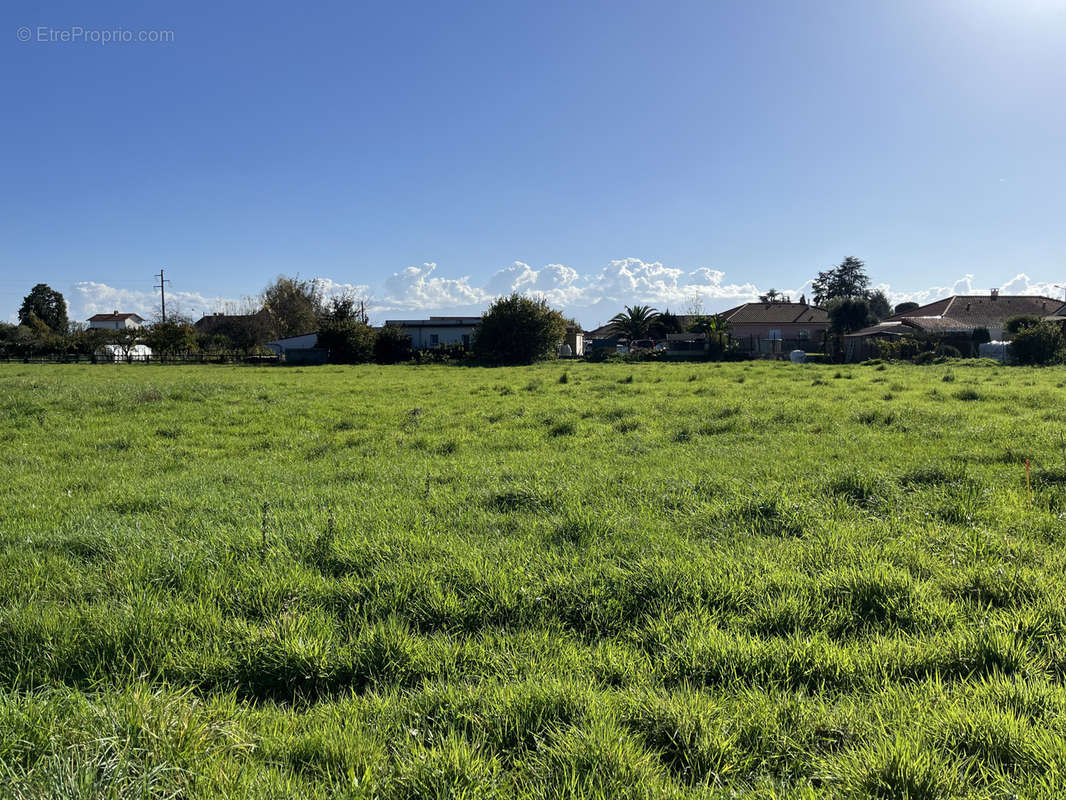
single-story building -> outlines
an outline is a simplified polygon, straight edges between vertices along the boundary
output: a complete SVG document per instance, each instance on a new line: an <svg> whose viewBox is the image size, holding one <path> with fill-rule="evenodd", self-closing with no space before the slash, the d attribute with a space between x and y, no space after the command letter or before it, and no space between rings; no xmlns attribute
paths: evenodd
<svg viewBox="0 0 1066 800"><path fill-rule="evenodd" d="M450 346L470 347L475 330L481 322L481 316L471 317L430 316L427 320L386 320L385 324L399 327L410 337L412 349L416 350Z"/></svg>
<svg viewBox="0 0 1066 800"><path fill-rule="evenodd" d="M317 331L306 334L269 341L263 346L280 356L285 354L288 350L305 349L312 349L317 347L318 337Z"/></svg>
<svg viewBox="0 0 1066 800"><path fill-rule="evenodd" d="M728 333L732 341L742 350L761 353L786 353L793 349L808 349L812 347L821 347L825 333L830 329L830 319L825 309L803 303L781 302L758 302L743 304L720 313L729 325Z"/></svg>
<svg viewBox="0 0 1066 800"><path fill-rule="evenodd" d="M282 360L288 363L315 364L324 364L328 359L328 350L318 347L318 332L314 332L265 342L264 347L277 355Z"/></svg>
<svg viewBox="0 0 1066 800"><path fill-rule="evenodd" d="M116 310L109 314L103 313L95 314L88 319L88 329L118 330L143 327L145 320L136 313L121 313Z"/></svg>
<svg viewBox="0 0 1066 800"><path fill-rule="evenodd" d="M950 326L967 328L970 332L977 328L987 328L992 340L1003 340L1003 329L1007 320L1018 315L1031 315L1041 318L1059 314L1066 304L1062 301L1043 296L1001 295L998 290L992 289L989 295L967 295L951 296L887 318L881 322L891 322L920 319L923 326L930 330L934 319L948 320Z"/></svg>
<svg viewBox="0 0 1066 800"><path fill-rule="evenodd" d="M878 350L875 341L907 338L914 339L933 339L956 347L965 357L976 353L973 337L974 331L978 326L969 325L948 317L907 317L900 319L889 319L844 336L844 357L846 361L860 361L878 355Z"/></svg>

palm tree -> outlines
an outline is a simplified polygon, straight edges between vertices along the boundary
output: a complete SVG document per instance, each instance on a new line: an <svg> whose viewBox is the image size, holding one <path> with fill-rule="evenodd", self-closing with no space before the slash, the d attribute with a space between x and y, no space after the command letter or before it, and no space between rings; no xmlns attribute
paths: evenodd
<svg viewBox="0 0 1066 800"><path fill-rule="evenodd" d="M726 335L730 327L729 321L722 314L713 315L700 317L690 328L691 332L703 333L707 335L708 345L714 343L719 350L724 349Z"/></svg>
<svg viewBox="0 0 1066 800"><path fill-rule="evenodd" d="M765 294L759 295L759 300L764 303L772 304L780 301L782 294L772 287Z"/></svg>
<svg viewBox="0 0 1066 800"><path fill-rule="evenodd" d="M637 306L632 307L626 306L624 313L617 314L609 320L612 332L631 341L637 339L646 338L659 315L656 309L646 306Z"/></svg>

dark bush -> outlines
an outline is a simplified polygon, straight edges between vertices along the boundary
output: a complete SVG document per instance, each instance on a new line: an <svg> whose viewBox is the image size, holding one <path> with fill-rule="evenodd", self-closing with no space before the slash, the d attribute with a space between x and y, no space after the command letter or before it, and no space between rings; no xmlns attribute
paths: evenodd
<svg viewBox="0 0 1066 800"><path fill-rule="evenodd" d="M409 360L412 354L411 339L398 325L384 325L377 333L374 344L374 360L380 364L391 364Z"/></svg>
<svg viewBox="0 0 1066 800"><path fill-rule="evenodd" d="M1042 365L1063 361L1063 350L1066 346L1061 329L1057 325L1044 323L1019 330L1012 339L1010 350L1015 360L1021 364Z"/></svg>
<svg viewBox="0 0 1066 800"><path fill-rule="evenodd" d="M374 354L375 334L372 328L363 322L352 320L328 322L321 326L318 336L318 347L328 349L330 362L348 364L369 362Z"/></svg>
<svg viewBox="0 0 1066 800"><path fill-rule="evenodd" d="M1011 317L1005 322L1003 330L1007 337L1011 339L1018 333L1026 329L1038 326L1041 322L1040 318L1034 315L1028 314L1020 314Z"/></svg>
<svg viewBox="0 0 1066 800"><path fill-rule="evenodd" d="M499 364L526 364L553 357L565 333L567 323L562 314L549 306L545 300L526 297L517 293L497 299L487 311L475 332L473 346L474 354L482 361Z"/></svg>

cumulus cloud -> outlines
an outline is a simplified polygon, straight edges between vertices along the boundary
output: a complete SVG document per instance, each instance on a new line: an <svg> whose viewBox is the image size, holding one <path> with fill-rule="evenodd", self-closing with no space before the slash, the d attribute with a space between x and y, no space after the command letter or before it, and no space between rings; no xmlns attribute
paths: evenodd
<svg viewBox="0 0 1066 800"><path fill-rule="evenodd" d="M464 276L456 279L445 278L435 275L437 264L427 261L419 267L410 266L386 279L380 301L373 303L376 310L391 310L414 311L440 309L465 310L469 312L481 308L489 297L485 290L471 286L469 278Z"/></svg>
<svg viewBox="0 0 1066 800"><path fill-rule="evenodd" d="M479 314L498 296L518 292L543 299L590 327L602 323L625 305L645 304L682 313L698 306L709 313L754 300L770 286L758 286L754 282L729 280L726 271L706 266L688 270L633 258L612 260L600 268L583 274L561 263L535 267L519 260L494 272L488 279L477 283L468 276L446 277L432 261L395 272L379 284L359 284L327 278L318 279L326 296L349 294L367 299L372 321L379 323L389 318L429 315ZM94 313L118 310L135 312L152 319L158 311L158 295L152 291L122 289L95 282L80 282L69 297L72 317L83 320ZM943 285L909 290L878 284L893 304L906 301L925 303L953 294L988 294L990 290L974 286L974 275L968 274ZM168 308L179 308L187 314L220 311L236 313L247 308L249 301L190 292L168 292ZM1062 292L1049 282L1036 281L1021 272L998 286L1003 294L1035 294L1059 298ZM809 279L795 288L777 287L778 291L795 299L804 293L810 298Z"/></svg>
<svg viewBox="0 0 1066 800"><path fill-rule="evenodd" d="M147 319L153 319L160 313L160 300L158 291L120 288L93 281L83 281L75 284L68 300L70 314L73 319L85 320L97 313L109 313L115 310L136 313ZM168 312L175 314L198 315L218 311L234 311L243 304L236 299L217 296L212 297L195 292L183 291L167 292Z"/></svg>
<svg viewBox="0 0 1066 800"><path fill-rule="evenodd" d="M989 295L992 287L981 287L974 284L974 274L965 274L950 285L936 286L911 291L905 290L894 290L887 284L882 284L877 288L882 288L893 304L909 301L925 304L952 295ZM1035 281L1025 273L1018 274L996 287L1003 295L1030 295L1061 298L1063 290L1050 281Z"/></svg>

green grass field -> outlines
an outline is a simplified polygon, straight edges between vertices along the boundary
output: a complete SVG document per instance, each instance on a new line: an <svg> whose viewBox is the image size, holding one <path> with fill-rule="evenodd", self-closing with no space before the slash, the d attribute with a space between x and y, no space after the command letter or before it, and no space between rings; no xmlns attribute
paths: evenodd
<svg viewBox="0 0 1066 800"><path fill-rule="evenodd" d="M1066 796L1066 452L1066 372L976 365L835 367L761 362L745 364L548 365L519 369L424 367L284 368L9 366L0 368L0 795L19 797L382 797L710 797L1049 798ZM1032 461L1032 500L1026 486L1025 459Z"/></svg>

